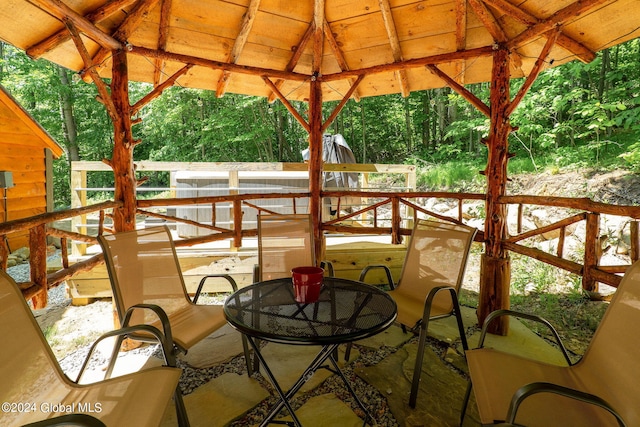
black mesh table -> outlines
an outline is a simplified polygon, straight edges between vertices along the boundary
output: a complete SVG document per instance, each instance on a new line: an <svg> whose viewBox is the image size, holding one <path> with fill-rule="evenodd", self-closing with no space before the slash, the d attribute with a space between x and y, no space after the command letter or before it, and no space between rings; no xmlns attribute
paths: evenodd
<svg viewBox="0 0 640 427"><path fill-rule="evenodd" d="M325 277L318 302L306 304L295 302L291 278L276 279L257 283L241 289L227 298L224 305L224 312L229 323L246 336L266 374L280 396L280 401L260 425L265 427L284 406L291 414L294 425L301 426L289 401L312 375L326 360L330 361L334 372L340 376L348 389L366 415L364 420L372 419L339 367L333 353L339 345L372 336L388 328L396 318L397 310L395 302L382 290L360 282L338 278ZM321 345L320 351L290 390L285 393L279 385L260 351L258 340L297 345Z"/></svg>

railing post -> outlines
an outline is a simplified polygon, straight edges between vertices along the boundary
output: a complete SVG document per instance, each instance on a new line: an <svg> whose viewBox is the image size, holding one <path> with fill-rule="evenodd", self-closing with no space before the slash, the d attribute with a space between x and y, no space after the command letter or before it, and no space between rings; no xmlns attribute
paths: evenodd
<svg viewBox="0 0 640 427"><path fill-rule="evenodd" d="M79 170L71 170L71 208L79 208L87 205L87 194L85 189L87 186L87 170ZM85 225L87 221L87 217L86 214L83 215L71 217L71 231L83 234L87 234L87 229ZM83 243L72 243L72 256L81 256L86 254L86 249L87 245Z"/></svg>
<svg viewBox="0 0 640 427"><path fill-rule="evenodd" d="M582 289L588 293L598 293L598 283L594 278L591 271L598 266L602 249L600 239L600 215L596 213L587 213L584 262L584 269L582 279Z"/></svg>
<svg viewBox="0 0 640 427"><path fill-rule="evenodd" d="M233 244L234 248L240 248L242 245L242 220L243 216L242 207L242 201L238 199L233 201L233 221L234 239Z"/></svg>
<svg viewBox="0 0 640 427"><path fill-rule="evenodd" d="M1 263L1 267L3 271L6 271L8 266L8 255L10 254L10 250L8 246L8 242L7 237L6 235L1 235L0 238L0 251Z"/></svg>
<svg viewBox="0 0 640 427"><path fill-rule="evenodd" d="M640 241L639 224L638 220L635 219L630 221L630 255L632 264L640 258Z"/></svg>
<svg viewBox="0 0 640 427"><path fill-rule="evenodd" d="M392 203L392 244L398 244L402 243L402 236L400 232L401 224L400 206L400 202L399 197L394 197L391 199Z"/></svg>
<svg viewBox="0 0 640 427"><path fill-rule="evenodd" d="M231 244L231 249L236 250L241 247L242 241L241 233L242 229L242 203L235 199L232 204L233 214L232 212L233 222L234 238ZM229 193L231 195L238 195L240 186L239 175L238 170L230 170L228 179Z"/></svg>
<svg viewBox="0 0 640 427"><path fill-rule="evenodd" d="M46 307L47 303L47 271L46 262L47 258L46 253L47 248L46 239L46 224L40 224L30 229L29 237L30 257L30 274L32 283L42 290L32 297L33 309L40 309Z"/></svg>

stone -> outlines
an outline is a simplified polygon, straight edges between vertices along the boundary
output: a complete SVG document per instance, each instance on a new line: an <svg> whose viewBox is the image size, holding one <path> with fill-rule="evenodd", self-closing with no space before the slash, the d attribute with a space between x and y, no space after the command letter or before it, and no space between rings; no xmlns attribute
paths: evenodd
<svg viewBox="0 0 640 427"><path fill-rule="evenodd" d="M229 360L243 352L242 342L240 333L227 324L199 342L189 349L187 353L179 355L180 359L185 361L191 366L198 369L210 367Z"/></svg>
<svg viewBox="0 0 640 427"><path fill-rule="evenodd" d="M205 426L209 427L224 426L234 419L250 410L260 402L269 397L269 393L261 386L258 380L251 378L246 375L240 375L233 373L228 373L220 376L199 387L192 393L184 396L185 407L192 427ZM173 427L177 424L174 404L169 404L166 410L161 427Z"/></svg>
<svg viewBox="0 0 640 427"><path fill-rule="evenodd" d="M385 393L391 412L401 426L428 426L433 427L458 425L463 399L468 382L459 374L447 365L428 347L426 348L418 396L415 409L409 406L409 397L417 347L417 343L409 343L376 365L357 369L356 373L360 378ZM472 399L467 410L467 414L464 426L476 426L480 425L474 400Z"/></svg>
<svg viewBox="0 0 640 427"><path fill-rule="evenodd" d="M291 388L310 363L320 350L320 346L292 345L272 343L269 343L260 350L274 376L283 390L287 390ZM298 393L303 393L316 387L333 374L325 369L319 369L314 374L305 384ZM344 357L339 355L338 362L343 363ZM260 372L264 372L262 366Z"/></svg>
<svg viewBox="0 0 640 427"><path fill-rule="evenodd" d="M12 252L12 255L14 255L19 259L23 261L28 260L30 255L30 251L28 247L21 247Z"/></svg>
<svg viewBox="0 0 640 427"><path fill-rule="evenodd" d="M322 395L313 397L306 402L303 406L296 411L296 415L304 427L324 427L329 426L352 427L361 427L364 421L356 415L348 406L333 394L324 394ZM279 421L292 421L291 416L276 419Z"/></svg>

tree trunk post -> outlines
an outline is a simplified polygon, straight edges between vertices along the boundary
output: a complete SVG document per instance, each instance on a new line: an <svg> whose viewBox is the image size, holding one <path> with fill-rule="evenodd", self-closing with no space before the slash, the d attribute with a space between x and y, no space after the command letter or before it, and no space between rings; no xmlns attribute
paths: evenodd
<svg viewBox="0 0 640 427"><path fill-rule="evenodd" d="M322 94L320 81L312 80L310 86L309 113L309 123L310 127L309 142L309 154L310 154L308 166L309 170L309 186L310 196L309 205L313 228L315 248L316 263L323 259L323 251L321 221L321 210L322 202L321 198L322 174Z"/></svg>
<svg viewBox="0 0 640 427"><path fill-rule="evenodd" d="M31 299L34 309L41 309L47 306L48 295L47 270L46 262L47 256L46 252L47 248L46 239L46 224L41 224L31 229L29 235L30 261L30 280L40 291L35 295Z"/></svg>
<svg viewBox="0 0 640 427"><path fill-rule="evenodd" d="M128 85L128 68L125 50L114 50L112 56L113 66L111 88L111 96L116 112L116 116L113 121L114 133L114 144L113 155L110 163L114 172L114 200L123 202L122 207L114 209L113 216L114 227L115 231L127 231L135 229L136 205L136 180L133 159L133 151L135 144L132 134Z"/></svg>
<svg viewBox="0 0 640 427"><path fill-rule="evenodd" d="M488 162L485 172L487 183L485 234L485 253L482 257L481 264L480 291L477 315L480 325L493 310L509 308L510 262L508 251L504 248L502 242L508 233L506 220L507 216L506 206L497 200L506 193L508 150L508 136L512 130L507 110L510 104L509 77L509 53L506 47L500 46L494 51L490 99L490 129L487 143L488 153ZM505 335L508 330L508 322L505 316L493 323L489 331L496 334Z"/></svg>
<svg viewBox="0 0 640 427"><path fill-rule="evenodd" d="M598 293L598 283L593 276L592 272L599 264L602 252L602 243L600 237L600 215L596 213L587 213L585 242L584 267L582 278L582 289L591 295Z"/></svg>

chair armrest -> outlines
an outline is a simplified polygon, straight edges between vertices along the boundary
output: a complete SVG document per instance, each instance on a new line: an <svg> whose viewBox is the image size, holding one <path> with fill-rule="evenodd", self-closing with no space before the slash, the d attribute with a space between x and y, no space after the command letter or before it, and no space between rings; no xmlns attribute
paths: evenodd
<svg viewBox="0 0 640 427"><path fill-rule="evenodd" d="M95 417L85 414L68 414L24 425L21 427L39 427L54 426L77 427L107 427L104 423Z"/></svg>
<svg viewBox="0 0 640 427"><path fill-rule="evenodd" d="M506 422L514 425L519 405L529 396L540 393L553 393L600 407L612 414L618 422L619 426L623 427L627 426L621 417L608 403L598 396L555 384L543 382L534 382L521 387L514 393L507 414Z"/></svg>
<svg viewBox="0 0 640 427"><path fill-rule="evenodd" d="M553 325L545 319L536 315L509 310L496 310L487 316L482 327L481 333L478 345L478 349L483 347L488 327L492 321L503 316L511 316L537 322L546 326L551 332L565 359L569 366L573 365L573 364L563 343L559 335Z"/></svg>
<svg viewBox="0 0 640 427"><path fill-rule="evenodd" d="M91 346L78 374L75 383L79 382L98 344L105 339L113 337L123 338L129 335L135 334L137 332L144 332L155 337L157 341L161 346L165 363L167 366L176 367L176 361L175 357L171 351L172 344L166 340L166 338L157 328L150 325L135 325L125 327L107 332L101 335ZM114 346L107 370L105 376L107 379L111 375L120 346L123 340L119 338Z"/></svg>
<svg viewBox="0 0 640 427"><path fill-rule="evenodd" d="M129 322L134 311L138 309L146 310L150 310L154 312L160 321L162 326L162 332L167 342L171 346L175 344L173 339L170 322L168 317L165 311L159 306L155 304L137 304L128 308L122 321L122 327L126 327L130 326Z"/></svg>
<svg viewBox="0 0 640 427"><path fill-rule="evenodd" d="M238 290L237 282L228 274L210 274L212 275L207 275L203 277L200 281L197 289L193 299L193 303L196 304L206 280L209 278L223 278L227 280L230 284L234 292Z"/></svg>
<svg viewBox="0 0 640 427"><path fill-rule="evenodd" d="M329 261L321 261L320 263L320 267L324 269L328 274L328 277L334 277L334 269L333 264Z"/></svg>
<svg viewBox="0 0 640 427"><path fill-rule="evenodd" d="M260 268L259 264L255 264L253 270L253 283L258 283L256 282L260 281Z"/></svg>
<svg viewBox="0 0 640 427"><path fill-rule="evenodd" d="M388 266L384 265L370 265L365 267L364 267L360 274L359 279L360 282L364 282L367 273L374 269L383 269L386 275L387 279L387 283L391 290L395 289L395 284L393 280L391 272Z"/></svg>

